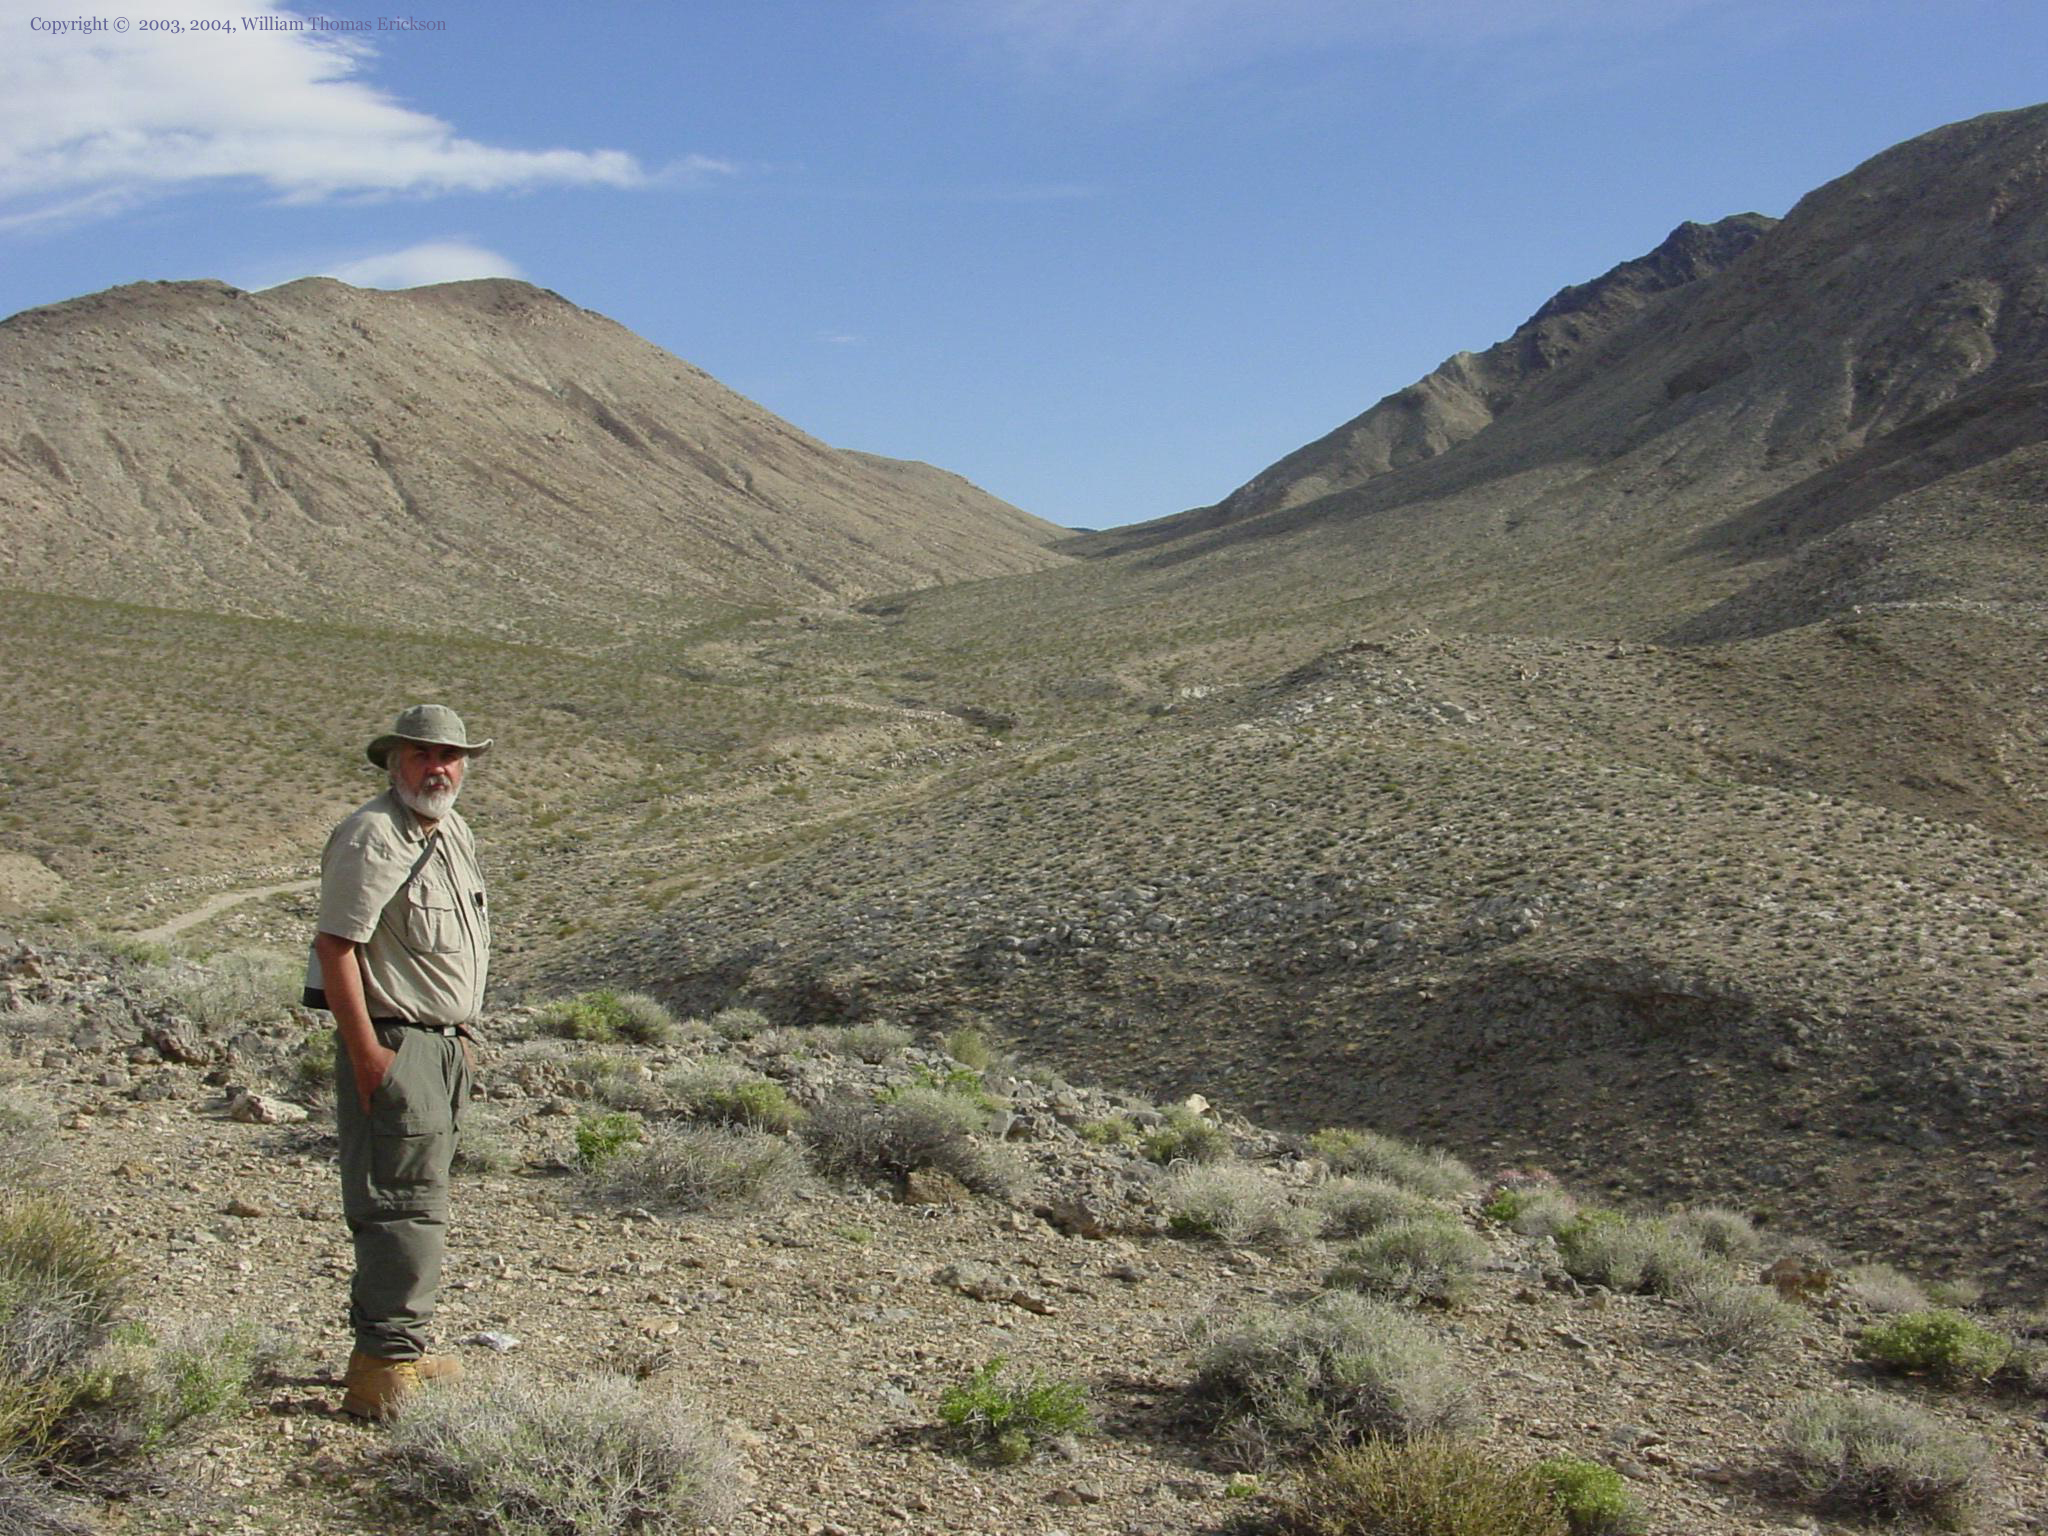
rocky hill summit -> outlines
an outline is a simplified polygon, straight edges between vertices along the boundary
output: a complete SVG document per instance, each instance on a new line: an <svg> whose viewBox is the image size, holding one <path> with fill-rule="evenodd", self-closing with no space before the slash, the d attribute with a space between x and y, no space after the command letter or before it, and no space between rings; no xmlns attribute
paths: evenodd
<svg viewBox="0 0 2048 1536"><path fill-rule="evenodd" d="M136 284L0 321L0 583L44 590L264 615L350 614L362 621L520 633L686 620L743 603L849 601L867 594L1047 566L1058 530L951 476L831 449L609 320L527 284L493 279L385 293L312 278L255 294L210 282Z"/></svg>

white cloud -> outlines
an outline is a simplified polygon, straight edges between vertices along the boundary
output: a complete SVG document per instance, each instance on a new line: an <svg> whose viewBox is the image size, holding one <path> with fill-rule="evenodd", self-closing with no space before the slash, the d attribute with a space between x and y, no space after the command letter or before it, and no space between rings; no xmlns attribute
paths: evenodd
<svg viewBox="0 0 2048 1536"><path fill-rule="evenodd" d="M653 173L621 150L508 149L464 138L448 122L406 106L361 77L374 53L360 43L333 34L248 29L247 18L303 19L277 0L122 0L129 33L53 34L32 24L49 8L39 0L0 1L0 228L88 219L180 185L234 179L253 181L286 202L312 202L339 197L520 190L545 185L639 186L666 180L700 180L731 168L700 156ZM143 19L228 19L234 35L168 36L140 31Z"/></svg>
<svg viewBox="0 0 2048 1536"><path fill-rule="evenodd" d="M319 269L318 275L330 276L354 286L391 289L491 277L521 278L524 274L516 264L500 254L461 240L420 243L403 249L342 262Z"/></svg>

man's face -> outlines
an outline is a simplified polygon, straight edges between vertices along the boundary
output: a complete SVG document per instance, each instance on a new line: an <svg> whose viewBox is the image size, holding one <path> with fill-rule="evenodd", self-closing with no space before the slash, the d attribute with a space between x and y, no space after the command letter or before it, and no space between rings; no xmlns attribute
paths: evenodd
<svg viewBox="0 0 2048 1536"><path fill-rule="evenodd" d="M401 741L390 758L393 786L403 804L422 817L436 821L452 808L465 776L468 753L459 747Z"/></svg>

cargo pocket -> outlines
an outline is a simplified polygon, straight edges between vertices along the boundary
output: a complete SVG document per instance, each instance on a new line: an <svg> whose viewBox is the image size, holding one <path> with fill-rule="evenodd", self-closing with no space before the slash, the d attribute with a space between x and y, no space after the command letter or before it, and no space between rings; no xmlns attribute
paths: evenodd
<svg viewBox="0 0 2048 1536"><path fill-rule="evenodd" d="M456 896L445 884L416 878L408 887L405 914L405 932L408 947L419 953L445 953L459 950L462 945L462 929L459 915L455 908Z"/></svg>
<svg viewBox="0 0 2048 1536"><path fill-rule="evenodd" d="M446 1171L453 1133L452 1112L431 1047L439 1040L406 1029L390 1069L372 1097L369 1133L369 1182L373 1199L383 1206L419 1206L445 1197Z"/></svg>

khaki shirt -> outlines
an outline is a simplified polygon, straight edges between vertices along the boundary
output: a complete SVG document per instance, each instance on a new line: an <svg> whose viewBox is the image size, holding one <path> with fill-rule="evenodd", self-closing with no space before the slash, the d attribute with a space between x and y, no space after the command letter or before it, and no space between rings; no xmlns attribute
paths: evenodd
<svg viewBox="0 0 2048 1536"><path fill-rule="evenodd" d="M416 818L388 789L338 824L322 851L319 930L355 943L371 1017L399 1017L423 1024L469 1025L480 1015L486 979L490 933L483 881L470 828L452 811L426 834ZM310 992L323 989L317 953L310 964L306 984Z"/></svg>

